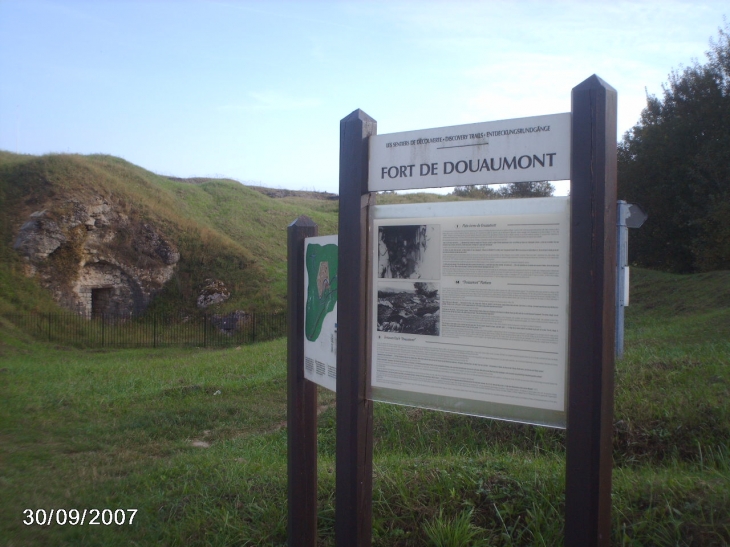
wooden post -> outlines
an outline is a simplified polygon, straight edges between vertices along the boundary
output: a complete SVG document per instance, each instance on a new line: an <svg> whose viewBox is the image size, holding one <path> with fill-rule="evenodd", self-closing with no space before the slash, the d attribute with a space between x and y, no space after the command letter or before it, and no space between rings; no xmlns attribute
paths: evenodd
<svg viewBox="0 0 730 547"><path fill-rule="evenodd" d="M304 238L318 235L318 226L307 216L301 216L287 228L288 244L288 362L287 385L288 491L288 546L293 547L315 547L317 542L317 396L316 385L304 378Z"/></svg>
<svg viewBox="0 0 730 547"><path fill-rule="evenodd" d="M611 495L614 363L616 244L616 113L617 95L614 89L594 75L575 87L572 92L571 213L569 393L567 428L565 545L569 547L609 546L611 527Z"/></svg>
<svg viewBox="0 0 730 547"><path fill-rule="evenodd" d="M337 376L336 402L337 408L336 439L336 506L335 543L337 547L363 547L371 545L372 531L372 402L366 398L367 376L367 343L366 338L367 316L367 240L370 197L368 190L368 149L369 137L377 133L377 122L360 110L356 110L340 122L339 248Z"/></svg>

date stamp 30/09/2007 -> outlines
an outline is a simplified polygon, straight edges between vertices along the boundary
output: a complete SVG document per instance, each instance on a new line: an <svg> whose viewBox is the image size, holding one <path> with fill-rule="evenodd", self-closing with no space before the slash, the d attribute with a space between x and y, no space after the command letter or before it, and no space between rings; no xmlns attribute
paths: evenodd
<svg viewBox="0 0 730 547"><path fill-rule="evenodd" d="M74 526L95 525L133 525L138 509L48 509L26 509L22 511L24 515L23 524L27 526L37 525L42 526L49 526L53 524L61 526L68 525Z"/></svg>

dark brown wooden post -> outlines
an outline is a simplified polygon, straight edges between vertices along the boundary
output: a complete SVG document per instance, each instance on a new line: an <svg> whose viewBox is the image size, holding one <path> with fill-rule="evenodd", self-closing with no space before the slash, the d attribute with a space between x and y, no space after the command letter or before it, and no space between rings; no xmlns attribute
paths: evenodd
<svg viewBox="0 0 730 547"><path fill-rule="evenodd" d="M567 423L566 502L565 545L569 547L609 546L611 527L611 496L615 318L616 226L616 179L617 167L616 134L617 93L612 87L594 75L572 89L571 214L569 392Z"/></svg>
<svg viewBox="0 0 730 547"><path fill-rule="evenodd" d="M367 343L366 339L367 311L367 240L369 201L368 184L368 137L377 133L377 122L359 109L340 121L340 184L338 248L339 252L337 379L336 401L337 409L336 440L336 507L335 542L337 547L363 547L371 545L372 529L372 402L366 399L367 373Z"/></svg>
<svg viewBox="0 0 730 547"><path fill-rule="evenodd" d="M287 412L288 462L288 546L293 547L315 547L317 542L317 396L316 385L304 378L304 251L304 238L318 235L318 226L307 216L301 216L287 228L288 244L288 372Z"/></svg>

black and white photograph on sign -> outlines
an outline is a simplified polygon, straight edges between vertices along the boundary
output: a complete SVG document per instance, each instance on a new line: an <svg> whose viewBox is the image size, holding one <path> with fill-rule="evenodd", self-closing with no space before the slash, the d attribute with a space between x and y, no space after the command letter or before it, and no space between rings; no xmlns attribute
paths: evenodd
<svg viewBox="0 0 730 547"><path fill-rule="evenodd" d="M383 332L393 332L422 335L439 336L440 332L440 307L439 284L426 282L386 283L380 282L378 286L377 319L377 330Z"/></svg>
<svg viewBox="0 0 730 547"><path fill-rule="evenodd" d="M378 232L378 278L440 280L441 262L440 258L441 246L441 228L438 224L429 225L396 225L380 226Z"/></svg>

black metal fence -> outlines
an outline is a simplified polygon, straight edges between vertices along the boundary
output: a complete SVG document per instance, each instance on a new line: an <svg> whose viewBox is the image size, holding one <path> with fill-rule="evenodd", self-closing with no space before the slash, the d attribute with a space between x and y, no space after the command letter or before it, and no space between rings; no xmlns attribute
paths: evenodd
<svg viewBox="0 0 730 547"><path fill-rule="evenodd" d="M91 316L69 312L65 313L33 313L9 314L5 316L18 327L39 339L74 346L96 348L106 347L111 348L187 346L202 347L228 347L268 340L286 335L286 313L244 313L193 315L177 314L147 314L140 316L104 313Z"/></svg>

